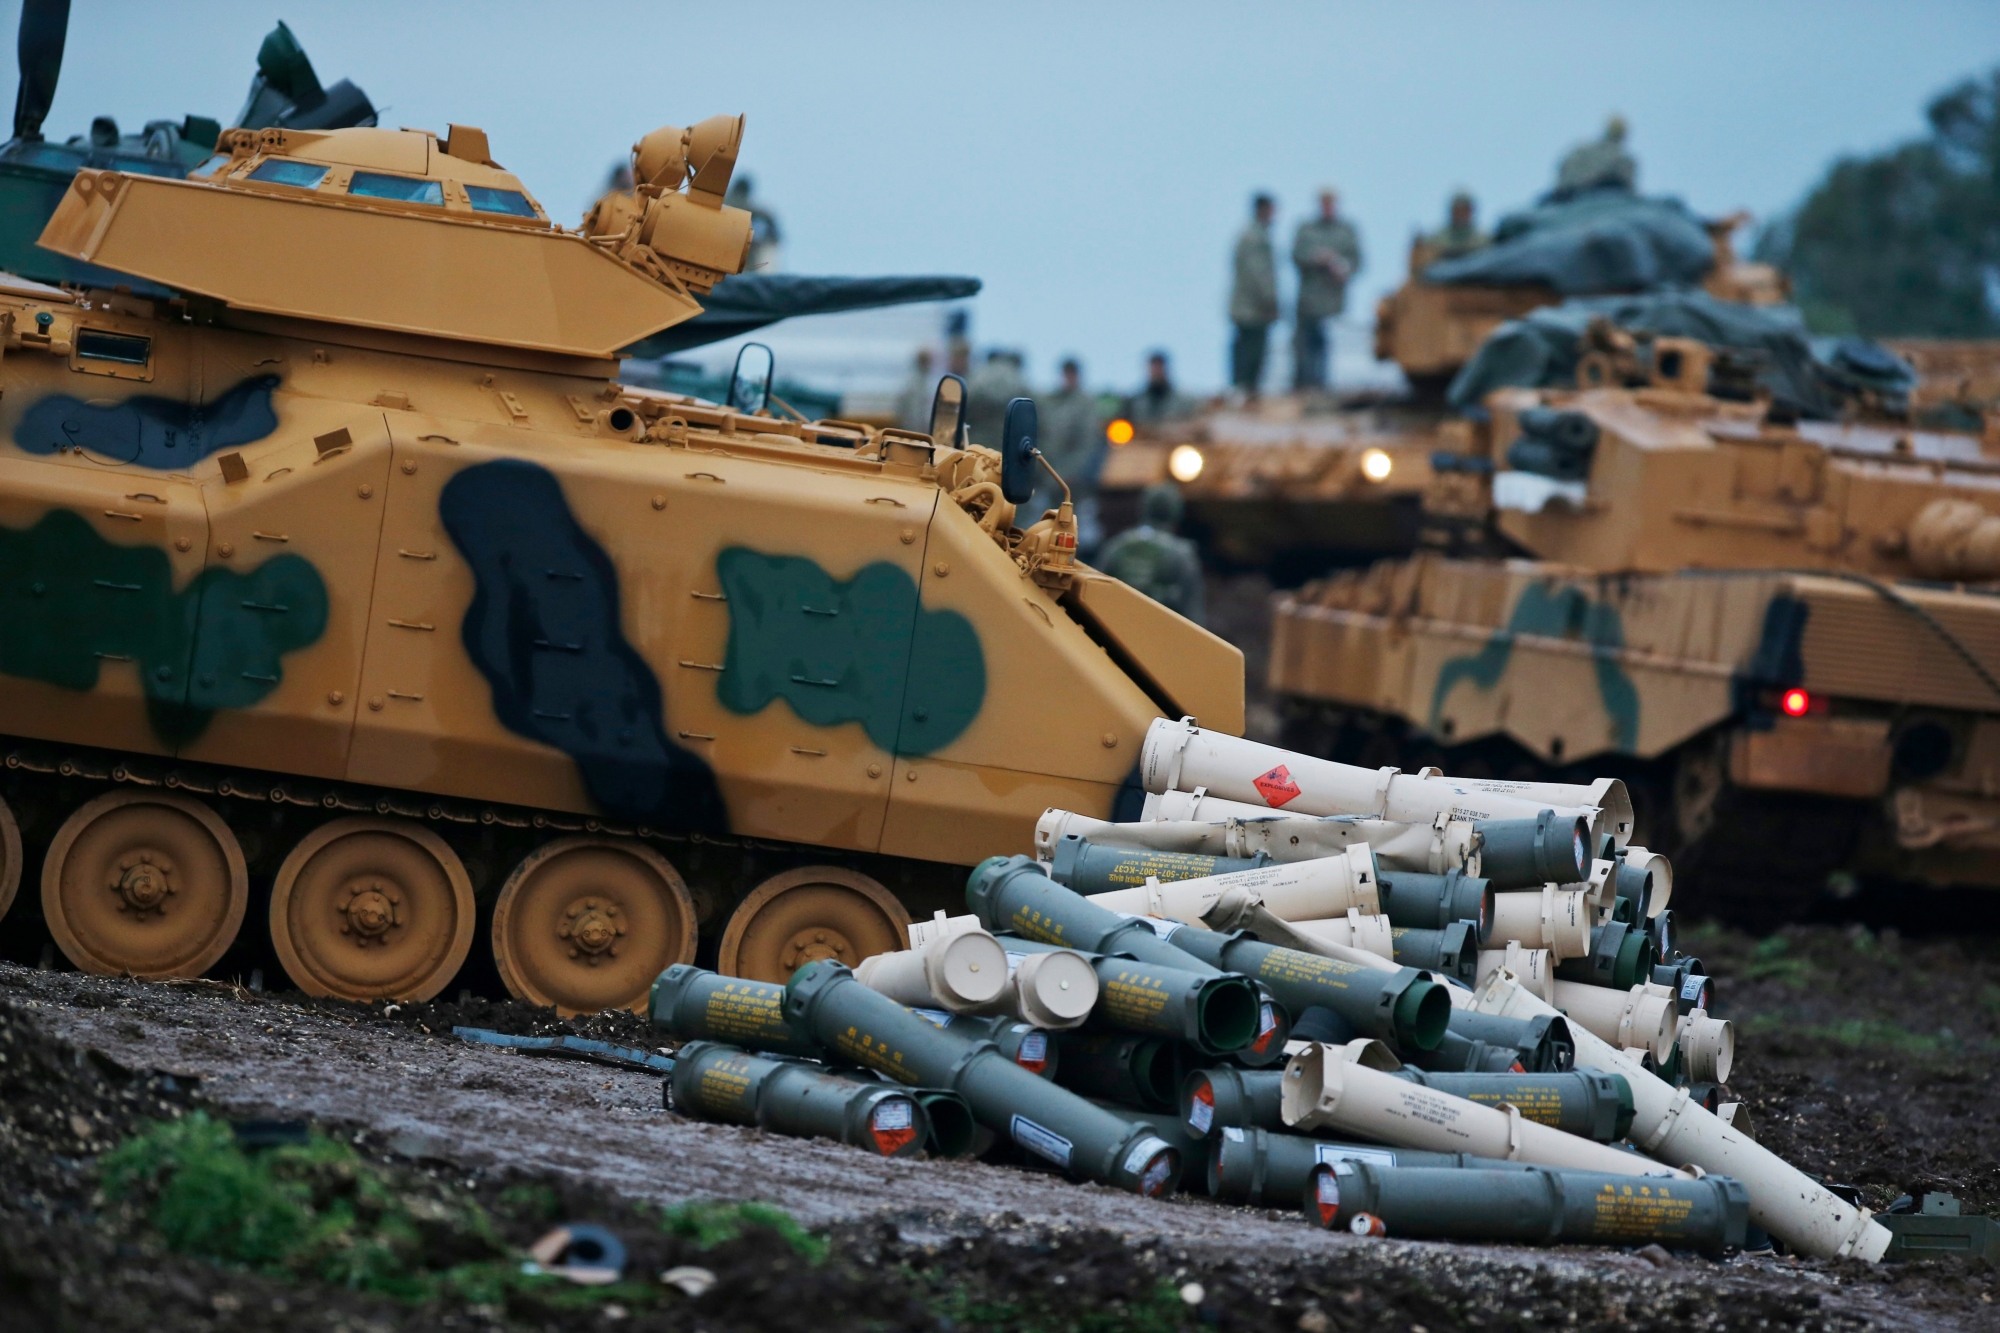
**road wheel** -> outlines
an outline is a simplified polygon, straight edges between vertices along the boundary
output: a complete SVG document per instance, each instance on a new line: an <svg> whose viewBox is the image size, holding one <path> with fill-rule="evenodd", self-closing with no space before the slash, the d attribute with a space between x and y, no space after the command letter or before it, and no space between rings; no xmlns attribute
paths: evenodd
<svg viewBox="0 0 2000 1333"><path fill-rule="evenodd" d="M4 798L0 798L0 919L5 917L15 899L22 872L22 854L21 837L17 820L11 808Z"/></svg>
<svg viewBox="0 0 2000 1333"><path fill-rule="evenodd" d="M644 1013L652 983L668 966L693 961L699 926L693 900L680 875L666 859L645 844L626 839L581 835L554 840L531 854L512 872L496 903L492 928L493 953L502 979L512 996L570 1015L623 1007Z"/></svg>
<svg viewBox="0 0 2000 1333"><path fill-rule="evenodd" d="M189 797L146 790L120 790L101 795L74 812L59 829L43 861L42 890L44 916L57 945L79 969L100 975L129 974L145 978L194 977L208 969L234 943L249 898L245 860L235 835L213 810ZM10 863L18 863L18 833L6 841Z"/></svg>
<svg viewBox="0 0 2000 1333"><path fill-rule="evenodd" d="M475 906L469 877L455 852L437 834L413 822L369 817L337 819L310 832L287 856L275 878L270 908L271 940L287 973L300 989L312 995L362 1001L381 999L428 1000L445 987L467 958L475 928Z"/></svg>
<svg viewBox="0 0 2000 1333"><path fill-rule="evenodd" d="M729 920L720 947L718 970L723 974L783 984L799 966L821 958L834 958L851 967L873 954L909 948L910 917L900 902L873 878L852 870L830 866L808 866L784 872L762 883L746 897Z"/></svg>

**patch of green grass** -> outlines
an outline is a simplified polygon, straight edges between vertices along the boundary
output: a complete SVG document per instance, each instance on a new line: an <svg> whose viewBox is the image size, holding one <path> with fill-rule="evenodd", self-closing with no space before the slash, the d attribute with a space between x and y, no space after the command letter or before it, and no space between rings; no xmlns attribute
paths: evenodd
<svg viewBox="0 0 2000 1333"><path fill-rule="evenodd" d="M585 1289L557 1277L524 1274L508 1255L485 1212L469 1199L401 1190L387 1171L362 1159L351 1146L314 1131L306 1143L248 1155L227 1125L198 1112L151 1128L121 1144L101 1161L101 1179L108 1197L140 1204L152 1229L175 1251L278 1276L315 1279L413 1302L449 1297L474 1302L500 1302L511 1291L533 1289L550 1304L596 1304L608 1299L645 1300L651 1289L633 1284Z"/></svg>
<svg viewBox="0 0 2000 1333"><path fill-rule="evenodd" d="M1923 1058L1961 1054L1967 1046L1946 1028L1930 1034L1916 1032L1886 1020L1854 1018L1819 1024L1800 1023L1781 1014L1763 1013L1749 1017L1743 1024L1745 1032L1752 1035L1773 1034L1837 1044L1855 1050L1870 1050Z"/></svg>
<svg viewBox="0 0 2000 1333"><path fill-rule="evenodd" d="M509 1213L544 1222L553 1222L559 1216L560 1204L556 1191L549 1185L536 1183L514 1183L500 1190L498 1201Z"/></svg>
<svg viewBox="0 0 2000 1333"><path fill-rule="evenodd" d="M1782 935L1773 935L1759 942L1753 950L1751 962L1745 970L1748 977L1757 980L1773 980L1788 987L1804 988L1812 984L1818 971L1810 960L1790 954L1790 940Z"/></svg>
<svg viewBox="0 0 2000 1333"><path fill-rule="evenodd" d="M696 1200L665 1210L661 1218L662 1231L691 1240L698 1248L706 1249L738 1237L747 1228L761 1228L777 1234L793 1251L814 1265L826 1258L827 1241L813 1235L783 1209L767 1203Z"/></svg>

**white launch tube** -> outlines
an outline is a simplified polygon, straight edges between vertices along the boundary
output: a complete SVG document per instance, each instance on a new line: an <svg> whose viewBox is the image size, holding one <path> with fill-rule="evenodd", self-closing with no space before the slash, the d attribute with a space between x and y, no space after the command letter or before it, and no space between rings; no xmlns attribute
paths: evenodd
<svg viewBox="0 0 2000 1333"><path fill-rule="evenodd" d="M1670 860L1664 855L1636 845L1628 845L1625 849L1624 861L1626 865L1642 871L1651 871L1652 884L1647 911L1648 918L1657 917L1669 902L1673 884L1673 868Z"/></svg>
<svg viewBox="0 0 2000 1333"><path fill-rule="evenodd" d="M1089 895L1089 900L1111 910L1134 915L1162 916L1189 923L1200 923L1210 910L1230 889L1244 889L1275 915L1287 921L1340 915L1354 908L1370 915L1381 912L1375 859L1367 845L1357 845L1336 856L1164 883L1152 881L1140 886Z"/></svg>
<svg viewBox="0 0 2000 1333"><path fill-rule="evenodd" d="M1172 791L1148 798L1146 819L1133 823L1116 823L1053 808L1039 818L1035 835L1035 856L1045 862L1052 861L1056 845L1065 834L1076 834L1099 846L1156 851L1250 858L1262 852L1274 862L1290 863L1337 855L1354 846L1369 845L1383 868L1439 874L1458 867L1475 876L1479 870L1471 823L1450 820L1438 827L1342 817L1293 816L1261 807Z"/></svg>
<svg viewBox="0 0 2000 1333"><path fill-rule="evenodd" d="M1543 809L1587 817L1594 844L1605 832L1629 838L1632 806L1621 782L1611 778L1593 786L1610 805L1585 807L1502 795L1449 779L1405 774L1394 768L1372 770L1316 758L1198 728L1185 719L1177 723L1157 718L1149 728L1140 759L1141 784L1151 793L1202 788L1224 798L1302 814L1349 815L1427 825L1441 817L1447 820L1534 818Z"/></svg>
<svg viewBox="0 0 2000 1333"><path fill-rule="evenodd" d="M1513 973L1520 983L1544 1000L1553 1002L1555 998L1555 960L1548 949L1528 948L1510 940L1504 948L1483 950L1478 955L1476 982L1483 982L1492 974L1503 969Z"/></svg>
<svg viewBox="0 0 2000 1333"><path fill-rule="evenodd" d="M1502 892L1494 894L1494 914L1490 942L1496 946L1511 941L1530 949L1551 951L1557 961L1588 955L1591 918L1583 890L1561 890L1551 884L1540 890Z"/></svg>
<svg viewBox="0 0 2000 1333"><path fill-rule="evenodd" d="M1656 1175L1686 1178L1688 1174L1644 1157L1525 1119L1513 1105L1487 1106L1407 1081L1366 1065L1342 1048L1313 1042L1286 1063L1279 1111L1286 1125L1301 1131L1332 1129L1390 1145L1632 1176Z"/></svg>
<svg viewBox="0 0 2000 1333"><path fill-rule="evenodd" d="M1541 808L1597 809L1603 811L1607 822L1601 828L1593 821L1593 834L1611 833L1618 848L1627 848L1634 830L1635 815L1628 791L1620 778L1601 778L1587 785L1532 782L1517 782L1499 779L1451 778L1445 780L1467 788L1513 799Z"/></svg>
<svg viewBox="0 0 2000 1333"><path fill-rule="evenodd" d="M1566 1014L1573 1026L1580 1026L1614 1047L1650 1049L1656 1062L1665 1062L1672 1052L1679 1017L1674 993L1667 987L1641 983L1623 991L1604 986L1568 981L1555 981L1552 1003Z"/></svg>
<svg viewBox="0 0 2000 1333"><path fill-rule="evenodd" d="M1892 1239L1888 1229L1873 1221L1870 1213L1845 1202L1693 1101L1686 1089L1670 1086L1578 1024L1571 1023L1578 1067L1623 1074L1633 1091L1635 1115L1628 1138L1637 1148L1663 1161L1740 1179L1750 1192L1750 1220L1794 1249L1820 1258L1849 1257L1878 1262ZM1476 996L1479 1011L1525 1020L1556 1011L1501 972L1486 980Z"/></svg>
<svg viewBox="0 0 2000 1333"><path fill-rule="evenodd" d="M1342 916L1291 921L1292 927L1316 941L1348 949L1363 951L1390 962L1394 967L1393 928L1387 915L1365 914L1352 909Z"/></svg>
<svg viewBox="0 0 2000 1333"><path fill-rule="evenodd" d="M944 948L949 940L966 935L984 936L1000 946L1008 975L1003 987L991 998L952 1012L1010 1015L1041 1029L1068 1029L1081 1025L1089 1016L1099 997L1101 984L1091 963L1081 953L1066 949L1024 954L1009 951L985 929L975 914L950 917L940 909L930 921L913 922L908 929L913 947L908 953L919 956ZM862 974L874 959L867 959L855 975L872 989L884 990L870 981L873 975L894 976L898 979L884 984L908 985L901 972ZM877 968L907 969L908 963L876 964ZM923 984L931 984L926 971Z"/></svg>
<svg viewBox="0 0 2000 1333"><path fill-rule="evenodd" d="M993 935L980 931L952 934L923 948L877 954L860 961L853 974L863 985L907 1006L941 1008L953 1013L967 1013L998 1000L1008 984L1008 958L1005 950Z"/></svg>

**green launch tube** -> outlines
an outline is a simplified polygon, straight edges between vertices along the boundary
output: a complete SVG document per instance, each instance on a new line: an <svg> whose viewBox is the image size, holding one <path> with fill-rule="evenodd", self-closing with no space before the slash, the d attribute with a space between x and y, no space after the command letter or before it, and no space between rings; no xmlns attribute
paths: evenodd
<svg viewBox="0 0 2000 1333"><path fill-rule="evenodd" d="M725 976L687 964L675 964L664 971L652 986L649 1009L651 1021L677 1039L720 1041L763 1052L817 1058L823 1054L817 1044L790 1024L783 1011L785 986Z"/></svg>
<svg viewBox="0 0 2000 1333"><path fill-rule="evenodd" d="M1205 1189L1209 1172L1209 1161L1214 1141L1204 1136L1191 1134L1173 1112L1139 1110L1105 1102L1094 1102L1099 1106L1119 1116L1149 1125L1182 1156L1182 1184L1192 1189Z"/></svg>
<svg viewBox="0 0 2000 1333"><path fill-rule="evenodd" d="M1125 916L1095 904L1051 879L1032 857L990 857L973 869L967 883L967 905L987 929L1090 953L1127 954L1138 961L1207 974L1224 971L1193 958L1163 939L1146 918Z"/></svg>
<svg viewBox="0 0 2000 1333"><path fill-rule="evenodd" d="M827 1138L889 1157L909 1157L923 1152L930 1133L929 1118L922 1103L908 1090L887 1084L844 1077L809 1062L765 1057L720 1043L700 1040L687 1043L678 1051L670 1080L674 1109L690 1116L751 1126L795 1137Z"/></svg>
<svg viewBox="0 0 2000 1333"><path fill-rule="evenodd" d="M1620 990L1651 980L1655 961L1654 941L1641 929L1615 921L1592 928L1590 952L1583 957L1563 960L1556 965L1556 979L1609 987Z"/></svg>
<svg viewBox="0 0 2000 1333"><path fill-rule="evenodd" d="M988 1016L954 1015L942 1010L912 1007L911 1012L938 1026L955 1039L967 1042L992 1041L1003 1055L1030 1072L1046 1079L1054 1080L1058 1059L1058 1049L1051 1033L1005 1015Z"/></svg>
<svg viewBox="0 0 2000 1333"><path fill-rule="evenodd" d="M908 1091L925 1110L928 1121L927 1151L940 1158L961 1158L971 1155L976 1140L977 1124L969 1105L963 1097L947 1089L915 1088Z"/></svg>
<svg viewBox="0 0 2000 1333"><path fill-rule="evenodd" d="M839 1057L878 1070L907 1085L950 1089L966 1099L979 1123L1010 1138L1023 1149L1075 1175L1148 1196L1172 1194L1182 1169L1178 1152L1149 1126L1122 1119L1024 1070L988 1042L961 1043L903 1007L855 981L846 966L824 958L797 969L786 988L785 1016Z"/></svg>
<svg viewBox="0 0 2000 1333"><path fill-rule="evenodd" d="M1446 1169L1536 1170L1531 1164L1452 1153L1336 1142L1258 1128L1233 1126L1224 1128L1209 1144L1207 1192L1220 1199L1255 1206L1269 1204L1284 1206L1301 1197L1314 1167L1358 1160L1379 1166L1415 1166Z"/></svg>
<svg viewBox="0 0 2000 1333"><path fill-rule="evenodd" d="M1537 888L1550 883L1561 884L1582 882L1588 878L1591 863L1588 821L1581 815L1559 815L1552 809L1542 809L1534 819L1475 820L1473 828L1480 847L1480 873L1497 890Z"/></svg>
<svg viewBox="0 0 2000 1333"><path fill-rule="evenodd" d="M1168 942L1200 958L1202 962L1252 977L1295 1015L1316 1004L1328 1008L1352 1025L1359 1035L1382 1039L1402 1050L1432 1050L1442 1039L1452 1008L1444 985L1407 966L1390 971L1264 944L1240 932L1233 935L1161 922Z"/></svg>
<svg viewBox="0 0 2000 1333"><path fill-rule="evenodd" d="M1269 853L1261 852L1250 858L1097 846L1078 834L1068 834L1057 840L1047 872L1054 880L1083 895L1141 886L1150 878L1163 883L1253 869L1270 862Z"/></svg>
<svg viewBox="0 0 2000 1333"><path fill-rule="evenodd" d="M1406 1067L1394 1075L1456 1097L1491 1106L1514 1105L1523 1118L1604 1144L1619 1141L1628 1133L1635 1112L1631 1089L1623 1076L1602 1071L1576 1070L1560 1073L1427 1072Z"/></svg>
<svg viewBox="0 0 2000 1333"><path fill-rule="evenodd" d="M1140 961L1134 958L1085 953L1098 979L1099 994L1091 1015L1091 1024L1185 1041L1211 1055L1227 1054L1246 1047L1259 1035L1261 1024L1261 995L1248 977L1216 972L1197 963L1196 970ZM1016 936L998 936L1009 953L1029 953L1066 948Z"/></svg>
<svg viewBox="0 0 2000 1333"><path fill-rule="evenodd" d="M1379 874L1378 893L1381 907L1394 926L1438 930L1460 920L1473 922L1476 944L1483 945L1490 939L1495 917L1494 891L1489 880L1466 875L1462 870L1453 869L1441 874L1388 871Z"/></svg>
<svg viewBox="0 0 2000 1333"><path fill-rule="evenodd" d="M1470 1009L1456 1008L1451 1011L1446 1039L1437 1050L1442 1058L1454 1041L1479 1042L1495 1050L1513 1050L1524 1073L1559 1073L1574 1068L1575 1047L1567 1023L1559 1014L1542 1014L1531 1020L1502 1019ZM1420 1055L1414 1062L1422 1069L1440 1071L1465 1067L1433 1062Z"/></svg>
<svg viewBox="0 0 2000 1333"><path fill-rule="evenodd" d="M1066 1033L1057 1040L1062 1053L1056 1083L1080 1095L1150 1111L1170 1112L1175 1109L1176 1095L1184 1065L1177 1043L1161 1037L1111 1033Z"/></svg>
<svg viewBox="0 0 2000 1333"><path fill-rule="evenodd" d="M1714 1255L1744 1243L1749 1209L1749 1191L1735 1178L1717 1175L1668 1180L1549 1168L1507 1171L1378 1165L1352 1160L1313 1166L1301 1198L1308 1221L1328 1229L1350 1229L1358 1215L1372 1215L1392 1237L1497 1241L1521 1244L1583 1243L1633 1245L1652 1243Z"/></svg>
<svg viewBox="0 0 2000 1333"><path fill-rule="evenodd" d="M1474 923L1460 920L1439 929L1425 929L1410 927L1392 927L1391 937L1394 960L1402 965L1442 973L1469 987L1476 981L1479 953L1478 940Z"/></svg>
<svg viewBox="0 0 2000 1333"><path fill-rule="evenodd" d="M1194 1070L1183 1079L1178 1098L1178 1113L1190 1132L1206 1135L1231 1127L1284 1128L1280 1112L1284 1075L1282 1069L1252 1070L1218 1066Z"/></svg>

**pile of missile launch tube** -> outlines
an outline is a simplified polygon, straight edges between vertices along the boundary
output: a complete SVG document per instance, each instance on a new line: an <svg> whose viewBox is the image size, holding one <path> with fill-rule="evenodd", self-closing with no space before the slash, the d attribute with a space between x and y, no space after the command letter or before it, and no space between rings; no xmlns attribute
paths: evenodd
<svg viewBox="0 0 2000 1333"><path fill-rule="evenodd" d="M969 877L965 912L911 924L909 948L858 962L811 961L780 986L676 965L653 988L652 1021L679 1042L667 1095L679 1113L847 1143L886 1156L984 1157L1157 1197L1180 1191L1300 1213L1307 1224L1366 1236L1662 1247L1714 1255L1774 1242L1798 1254L1880 1260L1892 1237L1873 1217L1763 1148L1727 1086L1734 1050L1731 1024L1708 1014L1713 984L1700 961L1674 949L1671 864L1633 841L1633 806L1617 779L1579 785L1477 780L1338 764L1203 729L1186 719L1153 723L1139 763L1146 803L1137 821L1107 821L1052 808L1038 821L1032 853L986 860Z"/></svg>

